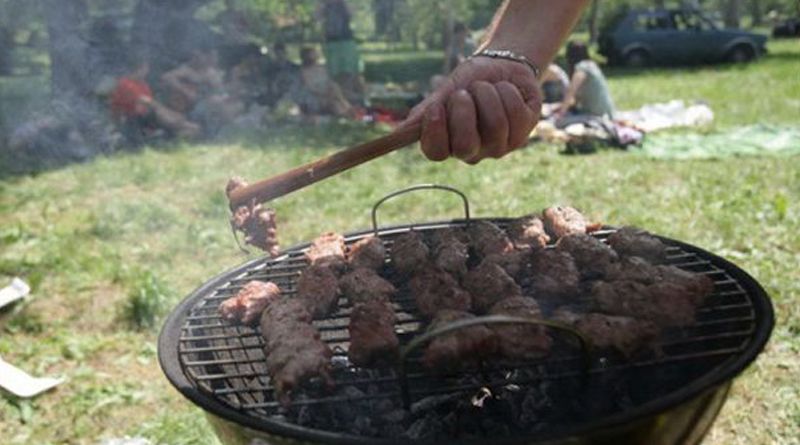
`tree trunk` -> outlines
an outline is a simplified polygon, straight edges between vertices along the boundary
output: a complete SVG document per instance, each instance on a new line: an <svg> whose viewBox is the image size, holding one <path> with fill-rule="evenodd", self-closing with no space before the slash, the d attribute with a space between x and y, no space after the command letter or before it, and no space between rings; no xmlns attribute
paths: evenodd
<svg viewBox="0 0 800 445"><path fill-rule="evenodd" d="M761 2L761 0L750 0L750 12L752 21L751 22L751 26L760 26L763 22L763 12Z"/></svg>
<svg viewBox="0 0 800 445"><path fill-rule="evenodd" d="M729 28L738 28L740 25L740 12L741 0L727 0L726 2L725 9L723 14L724 22L725 26Z"/></svg>
<svg viewBox="0 0 800 445"><path fill-rule="evenodd" d="M213 38L207 25L203 24L193 17L195 10L212 0L139 0L134 11L134 20L131 32L131 42L134 50L144 53L151 62L153 76L172 68L188 57L189 53L201 43Z"/></svg>
<svg viewBox="0 0 800 445"><path fill-rule="evenodd" d="M599 6L600 0L593 0L590 11L589 21L589 25L590 43L596 43L598 36L598 24Z"/></svg>
<svg viewBox="0 0 800 445"><path fill-rule="evenodd" d="M51 90L54 98L59 99L70 97L79 98L87 98L92 88L86 80L88 76L86 74L88 41L85 35L86 26L89 19L89 12L85 0L45 0L44 4L49 38L49 51L51 67Z"/></svg>

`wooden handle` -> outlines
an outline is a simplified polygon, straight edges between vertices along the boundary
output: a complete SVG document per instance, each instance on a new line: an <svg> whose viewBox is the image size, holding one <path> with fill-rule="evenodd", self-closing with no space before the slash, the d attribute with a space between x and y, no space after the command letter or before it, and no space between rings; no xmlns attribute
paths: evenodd
<svg viewBox="0 0 800 445"><path fill-rule="evenodd" d="M240 206L249 204L254 200L261 203L280 197L361 164L411 144L419 140L421 128L419 125L413 125L396 131L390 134L360 145L342 150L322 159L317 160L275 176L232 191L229 198L231 209L235 209Z"/></svg>

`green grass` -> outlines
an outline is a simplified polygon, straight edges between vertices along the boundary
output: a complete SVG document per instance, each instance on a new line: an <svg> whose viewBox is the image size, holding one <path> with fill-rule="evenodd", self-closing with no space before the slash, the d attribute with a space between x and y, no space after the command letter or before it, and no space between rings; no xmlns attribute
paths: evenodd
<svg viewBox="0 0 800 445"><path fill-rule="evenodd" d="M202 414L168 385L157 364L156 329L145 327L151 318L159 326L163 316L159 306L172 307L196 286L247 258L236 249L229 230L223 187L228 177L235 174L254 179L272 175L378 133L357 125L271 129L253 140L197 146L177 146L106 158L32 176L8 176L0 181L0 285L19 274L35 287L28 301L0 313L0 356L37 375L66 375L67 383L31 401L0 396L0 442L4 444L95 444L104 438L140 434L162 444L216 444ZM446 183L467 192L477 216L523 214L554 203L572 204L586 210L593 218L612 224L633 224L704 247L738 263L764 285L776 306L777 326L765 353L740 379L706 443L713 445L795 443L800 425L800 340L800 235L800 158L747 157L706 161L659 161L612 150L589 156L562 156L556 147L539 145L473 168L454 162L426 163L415 149L404 150L276 201L284 246L307 240L326 230L346 231L368 227L371 204L390 191L421 182ZM781 43L768 59L743 67L662 70L612 77L612 87L621 105L631 107L657 100L706 96L716 111L720 128L757 122L794 123L784 113L797 111L797 78L790 69L800 58L796 42ZM450 218L461 213L457 198L425 192L388 203L379 215L382 224ZM138 304L137 316L121 317L133 300ZM143 330L130 327L129 320L142 319Z"/></svg>

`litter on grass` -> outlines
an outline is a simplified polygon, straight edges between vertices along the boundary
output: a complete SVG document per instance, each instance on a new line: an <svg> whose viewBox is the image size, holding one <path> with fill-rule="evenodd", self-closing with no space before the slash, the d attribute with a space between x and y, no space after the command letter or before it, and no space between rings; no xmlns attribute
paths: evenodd
<svg viewBox="0 0 800 445"><path fill-rule="evenodd" d="M30 289L29 285L19 278L14 278L11 283L11 284L0 290L0 309L8 305L23 298L30 293Z"/></svg>
<svg viewBox="0 0 800 445"><path fill-rule="evenodd" d="M24 371L6 362L0 356L0 387L21 398L30 398L49 390L62 383L64 378L37 378L30 375Z"/></svg>

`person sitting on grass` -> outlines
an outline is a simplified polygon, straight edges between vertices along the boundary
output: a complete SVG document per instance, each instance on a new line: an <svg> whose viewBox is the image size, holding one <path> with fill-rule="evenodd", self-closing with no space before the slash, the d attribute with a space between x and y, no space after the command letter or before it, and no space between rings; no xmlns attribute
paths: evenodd
<svg viewBox="0 0 800 445"><path fill-rule="evenodd" d="M120 129L130 142L139 144L149 137L155 135L159 129L165 130L171 134L179 137L194 138L201 132L199 126L189 121L181 114L155 100L152 90L146 81L150 68L149 62L142 58L134 57L130 63L130 72L118 80L110 95L109 103L112 117Z"/></svg>
<svg viewBox="0 0 800 445"><path fill-rule="evenodd" d="M584 42L572 41L567 45L566 56L571 76L570 84L559 110L559 126L563 125L568 121L580 120L584 117L604 117L613 118L615 109L605 77L597 63L590 58L587 46Z"/></svg>
<svg viewBox="0 0 800 445"><path fill-rule="evenodd" d="M209 47L200 47L193 52L189 61L166 73L162 77L162 81L168 92L170 107L186 114L194 122L200 124L204 137L212 137L218 134L222 128L244 112L244 105L240 98L233 95L226 89L225 74L218 66L218 57L216 49Z"/></svg>
<svg viewBox="0 0 800 445"><path fill-rule="evenodd" d="M302 65L300 71L300 84L296 90L293 98L304 115L312 117L323 115L331 115L341 117L351 117L355 115L355 111L352 105L346 99L337 83L330 78L324 66L319 64L317 50L311 47L306 47L301 49L301 57Z"/></svg>

